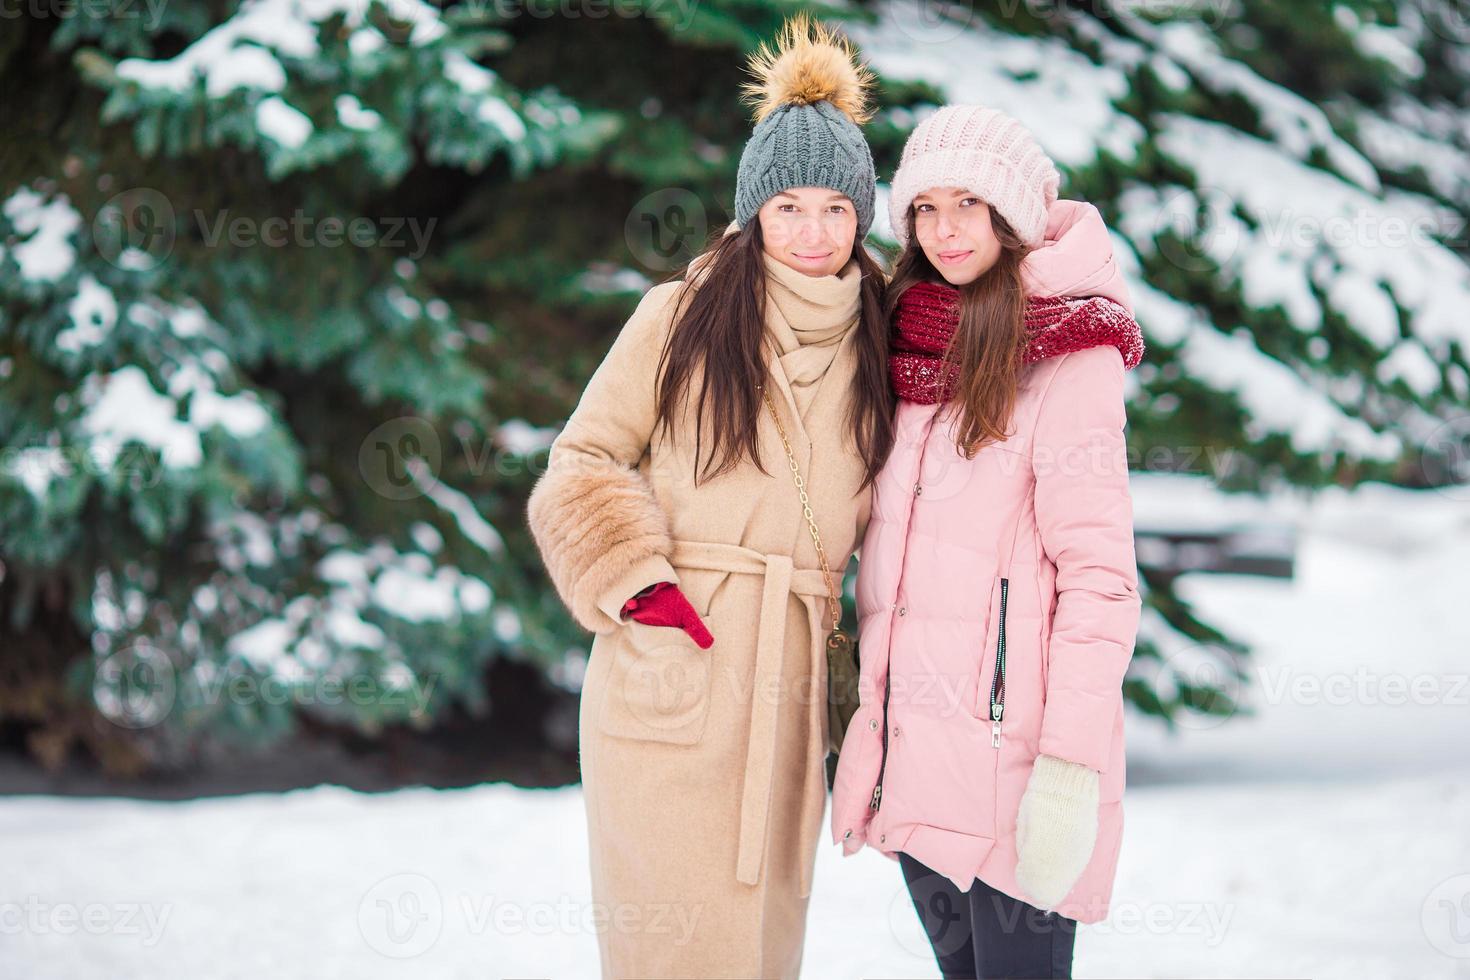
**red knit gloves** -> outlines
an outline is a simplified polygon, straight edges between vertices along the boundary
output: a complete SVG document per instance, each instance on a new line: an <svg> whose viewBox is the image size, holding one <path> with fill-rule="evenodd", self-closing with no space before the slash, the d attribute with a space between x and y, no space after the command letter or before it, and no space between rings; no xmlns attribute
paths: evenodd
<svg viewBox="0 0 1470 980"><path fill-rule="evenodd" d="M672 582L660 582L627 600L622 610L623 615L646 625L659 626L673 626L683 629L701 649L708 649L713 643L713 638L696 611L679 588Z"/></svg>

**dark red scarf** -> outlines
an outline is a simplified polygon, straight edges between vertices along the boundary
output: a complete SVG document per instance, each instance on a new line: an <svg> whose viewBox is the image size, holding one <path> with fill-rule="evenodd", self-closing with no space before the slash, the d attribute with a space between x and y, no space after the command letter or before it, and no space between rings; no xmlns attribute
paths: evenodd
<svg viewBox="0 0 1470 980"><path fill-rule="evenodd" d="M921 281L908 289L898 301L890 358L890 376L894 390L901 399L929 405L952 398L955 371L952 367L941 389L941 356L958 322L958 290L947 284ZM1027 339L1023 355L1024 364L1095 346L1114 345L1122 352L1126 370L1135 367L1142 359L1144 344L1139 326L1123 307L1104 298L1031 297L1025 307Z"/></svg>

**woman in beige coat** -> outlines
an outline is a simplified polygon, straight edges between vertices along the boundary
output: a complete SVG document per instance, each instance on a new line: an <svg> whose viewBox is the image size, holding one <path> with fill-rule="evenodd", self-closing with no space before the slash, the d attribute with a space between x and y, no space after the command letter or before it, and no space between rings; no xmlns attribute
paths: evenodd
<svg viewBox="0 0 1470 980"><path fill-rule="evenodd" d="M595 633L581 699L580 752L588 825L593 895L603 972L608 977L797 977L826 788L825 637L832 624L829 591L780 432L761 393L769 395L806 488L835 589L869 519L870 486L892 443L882 272L861 246L874 210L874 167L861 131L869 79L845 41L799 18L786 26L775 51L761 50L754 60L757 125L739 164L735 225L693 264L685 281L660 284L647 293L590 380L528 502L528 521L553 583L578 622ZM689 607L690 631L623 618L628 599L662 581ZM694 641L701 622L714 639L706 650Z"/></svg>

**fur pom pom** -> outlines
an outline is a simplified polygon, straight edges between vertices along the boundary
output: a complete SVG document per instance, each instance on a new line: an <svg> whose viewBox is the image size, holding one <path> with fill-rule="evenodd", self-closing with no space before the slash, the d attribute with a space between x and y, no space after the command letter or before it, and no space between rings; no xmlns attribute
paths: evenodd
<svg viewBox="0 0 1470 980"><path fill-rule="evenodd" d="M856 62L856 54L849 41L802 13L792 17L784 24L773 49L764 42L750 60L747 71L758 80L742 85L742 97L755 106L754 122L758 123L785 104L807 105L826 99L858 125L865 122L873 115L868 103L868 89L876 77L869 69Z"/></svg>

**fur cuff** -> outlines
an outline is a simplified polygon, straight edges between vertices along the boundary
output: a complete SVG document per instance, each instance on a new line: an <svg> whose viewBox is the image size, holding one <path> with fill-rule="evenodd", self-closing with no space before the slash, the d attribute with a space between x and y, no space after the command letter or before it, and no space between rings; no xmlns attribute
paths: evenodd
<svg viewBox="0 0 1470 980"><path fill-rule="evenodd" d="M555 588L578 624L595 633L610 632L620 624L619 612L627 598L656 581L679 581L666 556L672 552L672 540L667 519L643 473L612 460L577 454L554 462L534 487L527 501L527 522Z"/></svg>

